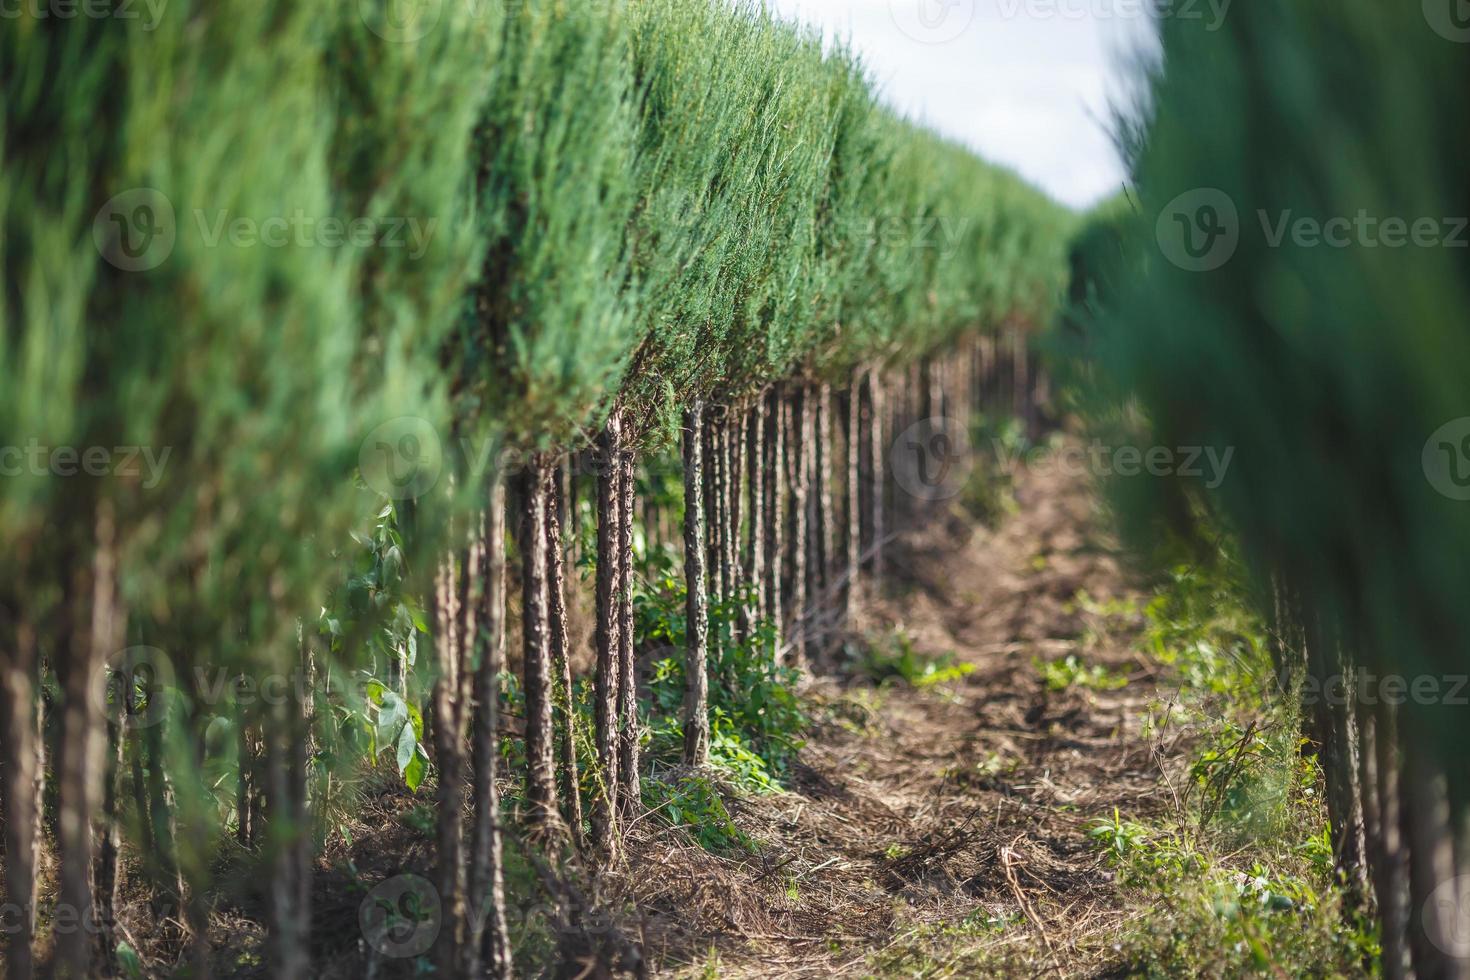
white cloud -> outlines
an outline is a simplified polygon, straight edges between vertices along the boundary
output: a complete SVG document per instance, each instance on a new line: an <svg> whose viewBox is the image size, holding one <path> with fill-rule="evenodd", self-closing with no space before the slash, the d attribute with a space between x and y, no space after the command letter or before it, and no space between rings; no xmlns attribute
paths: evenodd
<svg viewBox="0 0 1470 980"><path fill-rule="evenodd" d="M778 14L820 26L826 35L849 39L869 66L887 102L900 111L969 146L988 159L1010 167L1064 203L1082 208L1118 190L1125 173L1108 134L1112 107L1127 92L1129 53L1147 46L1152 35L1143 0L769 0Z"/></svg>

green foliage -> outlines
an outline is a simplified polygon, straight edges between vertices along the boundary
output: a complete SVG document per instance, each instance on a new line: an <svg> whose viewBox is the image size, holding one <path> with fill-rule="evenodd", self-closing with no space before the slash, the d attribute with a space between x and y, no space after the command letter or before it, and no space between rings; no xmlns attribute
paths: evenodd
<svg viewBox="0 0 1470 980"><path fill-rule="evenodd" d="M974 665L959 660L952 651L937 655L924 654L916 649L911 636L901 627L895 627L889 634L856 649L849 647L849 656L856 656L851 669L879 685L900 681L919 689L953 683L974 672Z"/></svg>
<svg viewBox="0 0 1470 980"><path fill-rule="evenodd" d="M1178 682L1187 690L1200 693L1229 694L1242 703L1255 703L1274 694L1276 682L1265 638L1265 627L1250 605L1251 598L1243 582L1245 572L1234 558L1223 552L1216 556L1215 566L1178 566L1165 573L1164 582L1144 609L1146 624L1141 646L1152 658L1178 672Z"/></svg>
<svg viewBox="0 0 1470 980"><path fill-rule="evenodd" d="M1067 214L1019 180L883 111L857 59L755 6L691 0L445 5L422 37L394 37L395 0L315 6L296 0L175 0L149 25L130 18L17 16L0 35L0 268L0 426L9 447L141 447L161 461L158 474L115 468L100 478L23 470L0 483L0 601L8 650L13 621L38 629L52 697L71 652L46 626L69 619L90 597L71 593L99 550L115 562L125 637L163 649L182 688L202 670L214 681L298 675L315 711L179 689L142 691L139 705L165 705L154 756L131 745L132 761L168 767L184 879L203 896L230 818L240 725L278 749L307 743L311 810L317 819L348 813L362 764L389 758L411 789L425 779L422 704L433 679L424 601L437 558L482 501L484 466L500 447L575 450L618 402L632 411L632 437L651 442L692 394L736 394L793 373L840 373L857 363L906 357L1009 318L1043 319L1059 287ZM710 698L716 762L746 787L773 786L798 747L806 718L768 626L735 644L730 606L716 608ZM640 644L682 645L682 592L659 583L639 597ZM405 418L427 485L404 497L357 469L382 450L402 453ZM655 747L674 743L681 664L675 656L650 690ZM275 825L265 837L273 848L310 828ZM372 241L333 232L366 224Z"/></svg>
<svg viewBox="0 0 1470 980"><path fill-rule="evenodd" d="M1111 816L1094 819L1087 835L1116 871L1125 900L1139 911L1119 942L1127 973L1144 976L1357 976L1378 951L1370 926L1348 915L1334 866L1320 769L1314 757L1303 755L1290 700L1258 700L1257 673L1268 670L1259 623L1248 610L1236 567L1227 563L1212 570L1182 569L1165 579L1147 607L1149 624L1141 642L1152 651L1166 651L1181 683L1179 701L1155 710L1143 732L1150 740L1168 736L1192 747L1184 782L1170 782L1172 810L1144 819L1114 809Z"/></svg>
<svg viewBox="0 0 1470 980"><path fill-rule="evenodd" d="M1065 657L1045 662L1033 657L1033 666L1037 669L1048 688L1053 691L1062 691L1074 687L1102 690L1117 690L1127 685L1128 678L1110 671L1098 664L1087 664L1073 653Z"/></svg>
<svg viewBox="0 0 1470 980"><path fill-rule="evenodd" d="M1033 447L1026 434L1023 420L1010 416L995 417L983 412L977 412L972 423L970 436L975 464L967 477L958 497L959 501L972 517L988 527L994 528L1017 510L1014 488L1015 467L1025 462Z"/></svg>
<svg viewBox="0 0 1470 980"><path fill-rule="evenodd" d="M776 662L776 634L769 624L761 621L752 635L735 642L733 638L742 603L739 599L710 604L709 705L711 724L711 762L743 787L757 791L775 788L800 746L810 719L795 689L799 673ZM674 575L669 557L655 554L645 562L634 582L635 635L640 648L650 647L666 655L655 654L644 711L652 731L651 756L671 762L682 754L682 708L684 692L685 590L682 578Z"/></svg>
<svg viewBox="0 0 1470 980"><path fill-rule="evenodd" d="M495 421L516 443L551 449L571 442L579 427L589 425L617 386L636 339L624 241L631 214L634 123L626 15L623 2L586 4L513 4L506 8L501 50L488 83L489 97L475 134L474 151L478 169L476 221L484 247L484 266L462 324L459 405L461 413Z"/></svg>
<svg viewBox="0 0 1470 980"><path fill-rule="evenodd" d="M1470 286L1462 249L1389 238L1390 219L1411 227L1425 219L1444 237L1470 206L1463 170L1470 134L1447 121L1439 93L1464 89L1465 53L1434 20L1437 5L1386 5L1363 0L1328 6L1314 0L1233 9L1215 31L1180 17L1161 17L1162 59L1137 122L1134 171L1138 213L1118 223L1121 247L1103 277L1109 284L1102 312L1089 322L1091 399L1097 420L1140 445L1234 447L1236 457L1226 479L1212 490L1189 478L1126 481L1125 507L1137 540L1149 542L1226 524L1258 577L1297 596L1322 648L1346 641L1350 660L1371 671L1443 675L1466 661L1466 634L1456 627L1467 588L1470 511L1446 491L1465 464L1459 436L1436 435L1446 423L1468 416L1461 366L1470 361L1470 335L1462 327ZM1167 233L1202 217L1200 188L1229 199L1237 238L1230 254L1196 271L1169 259ZM1467 731L1462 712L1415 705L1413 727L1439 745L1454 744ZM1271 228L1304 218L1347 223L1342 247L1286 234L1276 242ZM1364 86L1363 63L1396 80L1391 91Z"/></svg>
<svg viewBox="0 0 1470 980"><path fill-rule="evenodd" d="M643 782L644 803L672 826L685 828L703 848L718 853L756 853L757 844L735 825L725 805L720 789L708 775L687 774L670 783L656 778Z"/></svg>

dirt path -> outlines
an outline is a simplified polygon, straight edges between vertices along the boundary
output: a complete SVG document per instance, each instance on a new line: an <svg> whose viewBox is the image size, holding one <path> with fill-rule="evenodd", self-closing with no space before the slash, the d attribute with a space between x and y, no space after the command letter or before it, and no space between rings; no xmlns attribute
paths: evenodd
<svg viewBox="0 0 1470 980"><path fill-rule="evenodd" d="M829 710L799 758L790 793L731 801L734 822L763 845L759 857L735 861L654 838L631 854L649 956L667 974L777 977L1098 975L1107 971L1122 911L1108 870L1085 835L1091 820L1120 807L1137 815L1163 809L1169 792L1153 750L1140 736L1140 721L1157 692L1148 666L1130 650L1137 619L1099 612L1097 604L1139 598L1102 534L1091 496L1078 480L1042 468L1018 476L1019 511L991 533L953 516L902 536L890 553L893 580L904 586L874 611L874 625L900 624L924 654L952 652L975 669L964 679L919 690L902 683L882 690L823 681L814 691ZM1123 689L1049 691L1033 661L1052 662L1070 654L1131 678Z"/></svg>

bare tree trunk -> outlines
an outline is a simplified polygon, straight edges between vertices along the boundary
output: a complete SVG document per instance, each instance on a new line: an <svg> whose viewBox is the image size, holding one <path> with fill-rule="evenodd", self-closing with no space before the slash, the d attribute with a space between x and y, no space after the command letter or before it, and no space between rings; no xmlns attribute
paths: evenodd
<svg viewBox="0 0 1470 980"><path fill-rule="evenodd" d="M620 566L621 520L620 479L621 417L615 410L597 441L597 512L596 613L595 644L596 648L594 721L600 772L600 786L592 805L593 844L605 851L612 851L617 841L615 797L618 789L618 741L617 728L621 618L620 602L617 595L621 580Z"/></svg>
<svg viewBox="0 0 1470 980"><path fill-rule="evenodd" d="M433 691L433 734L435 762L438 773L436 880L444 915L435 956L437 970L447 975L455 969L459 946L459 930L464 918L463 910L457 907L464 893L460 875L462 864L459 858L463 809L460 794L462 782L457 771L457 746L453 737L459 662L454 645L454 616L452 607L453 557L441 556L435 578L432 623L435 659L438 672Z"/></svg>
<svg viewBox="0 0 1470 980"><path fill-rule="evenodd" d="M255 747L253 743L252 733L254 728L252 714L247 704L237 703L235 707L237 734L236 838L242 848L251 849L254 845L254 805L258 790L256 783ZM131 675L125 679L131 684Z"/></svg>
<svg viewBox="0 0 1470 980"><path fill-rule="evenodd" d="M1394 890L1402 885L1402 879L1395 876L1393 867L1400 859L1399 834L1396 813L1391 821L1385 820L1384 805L1384 778L1390 775L1392 749L1382 743L1392 738L1392 727L1383 705L1377 713L1359 698L1357 702L1360 737L1360 788L1365 821L1368 860L1380 926L1380 962L1385 980L1402 980L1405 974L1402 917L1394 913L1401 896Z"/></svg>
<svg viewBox="0 0 1470 980"><path fill-rule="evenodd" d="M710 596L722 605L731 593L729 578L729 548L724 539L730 527L726 515L729 505L725 467L730 462L726 449L729 433L727 423L729 408L721 407L710 413L709 438L706 442L706 463L710 468ZM726 639L715 630L712 643L718 648Z"/></svg>
<svg viewBox="0 0 1470 980"><path fill-rule="evenodd" d="M618 774L620 808L625 817L634 816L641 806L639 747L640 729L637 706L632 586L634 487L634 454L626 449L620 456L620 479L619 610L619 713L620 717Z"/></svg>
<svg viewBox="0 0 1470 980"><path fill-rule="evenodd" d="M708 764L710 736L707 703L707 604L705 591L702 445L702 402L696 399L684 415L683 440L685 512L686 645L684 711L684 760L686 764L700 766Z"/></svg>
<svg viewBox="0 0 1470 980"><path fill-rule="evenodd" d="M1408 844L1410 919L1409 944L1416 980L1450 980L1463 976L1460 966L1442 945L1446 938L1458 936L1456 916L1465 914L1453 902L1434 901L1436 889L1453 879L1455 870L1452 833L1444 772L1420 738L1417 745L1408 745L1403 753L1402 800L1403 831ZM1403 734L1410 734L1405 723Z"/></svg>
<svg viewBox="0 0 1470 980"><path fill-rule="evenodd" d="M91 686L104 670L108 655L118 650L122 634L115 580L114 528L110 503L104 500L95 506L90 561L76 563L64 603L58 648L67 652L55 662L63 690L63 709L57 764L58 786L59 904L78 920L96 913L93 875L95 854L91 821L101 802L105 746L105 720ZM97 944L67 941L59 946L54 964L57 977L80 977L112 972L110 962L91 963ZM111 923L111 909L105 913Z"/></svg>
<svg viewBox="0 0 1470 980"><path fill-rule="evenodd" d="M816 401L812 415L813 433L813 458L812 475L816 484L813 499L814 532L812 536L815 547L813 559L813 573L809 575L811 602L809 641L826 647L831 641L830 625L834 611L831 592L834 580L833 567L835 547L835 535L832 487L832 396L830 384L822 382L815 391Z"/></svg>
<svg viewBox="0 0 1470 980"><path fill-rule="evenodd" d="M32 980L34 969L32 946L40 838L40 787L43 783L42 742L39 736L41 711L35 682L36 654L34 635L28 623L21 621L15 608L6 609L6 619L15 625L2 638L7 656L0 658L0 749L4 787L5 878L8 900L21 906L17 929L9 935L6 957L6 975L13 980Z"/></svg>
<svg viewBox="0 0 1470 980"><path fill-rule="evenodd" d="M526 718L525 738L528 822L533 834L555 835L559 828L554 759L554 740L548 618L546 503L545 488L549 478L545 458L537 455L519 477L518 500L521 511L519 542L522 561L523 684Z"/></svg>
<svg viewBox="0 0 1470 980"><path fill-rule="evenodd" d="M875 597L880 594L883 573L884 544L886 532L884 524L884 496L886 484L885 473L886 463L883 421L886 416L885 396L882 378L878 370L869 371L866 382L866 398L865 402L868 446L869 513L870 534L870 593Z"/></svg>
<svg viewBox="0 0 1470 980"><path fill-rule="evenodd" d="M583 846L583 820L575 742L576 715L573 694L565 597L565 579L562 525L563 501L563 467L548 467L547 543L548 553L549 626L553 665L559 679L558 701L561 715L561 734L559 764L561 780L561 795L566 805L572 843L580 850Z"/></svg>
<svg viewBox="0 0 1470 980"><path fill-rule="evenodd" d="M785 454L784 438L785 418L784 400L780 386L773 386L769 394L769 404L765 422L764 494L765 498L764 540L765 614L777 634L777 646L784 623L782 595L782 562L784 527L783 499Z"/></svg>
<svg viewBox="0 0 1470 980"><path fill-rule="evenodd" d="M119 853L119 785L123 747L124 702L129 693L123 684L131 679L129 674L117 670L108 679L108 700L106 713L107 737L102 776L102 807L94 826L98 849L94 868L95 894L94 920L97 926L94 939L93 964L103 976L114 976L119 974L116 957L115 914L118 885Z"/></svg>
<svg viewBox="0 0 1470 980"><path fill-rule="evenodd" d="M745 466L744 457L745 439L744 412L731 408L727 415L726 440L728 454L727 475L727 505L728 525L725 536L731 601L739 601L741 610L745 608L745 596L746 585L741 549L742 513L742 482ZM730 622L735 641L739 642L745 634L738 616Z"/></svg>
<svg viewBox="0 0 1470 980"><path fill-rule="evenodd" d="M763 398L758 397L751 406L745 425L747 466L746 497L749 530L744 577L750 592L748 600L742 608L742 630L745 635L751 635L766 606L765 558L765 495L764 442L765 415Z"/></svg>
<svg viewBox="0 0 1470 980"><path fill-rule="evenodd" d="M799 384L794 389L792 412L792 443L790 455L790 468L793 493L790 535L791 629L791 664L800 669L805 669L807 661L807 641L809 615L807 589L809 495L810 479L808 457L812 440L811 399L805 384Z"/></svg>
<svg viewBox="0 0 1470 980"><path fill-rule="evenodd" d="M706 574L706 592L708 600L713 603L719 602L718 558L718 528L715 516L718 510L716 490L718 479L718 466L713 457L717 440L714 415L716 411L707 406L702 413L702 431L700 441L703 459L703 478L701 487L702 511L708 522L705 539L705 552L702 563Z"/></svg>
<svg viewBox="0 0 1470 980"><path fill-rule="evenodd" d="M1336 864L1351 888L1355 904L1361 905L1367 885L1362 878L1362 814L1357 807L1358 795L1354 781L1356 769L1347 722L1347 707L1331 704L1327 697L1319 697L1313 708L1313 734L1318 744L1326 786L1326 793ZM1350 683L1335 639L1329 639L1318 625L1311 633L1306 641L1308 668L1316 679L1320 690L1326 691L1332 686L1334 677L1341 677L1344 686Z"/></svg>
<svg viewBox="0 0 1470 980"><path fill-rule="evenodd" d="M859 557L861 552L860 450L861 438L860 413L860 375L854 371L844 400L845 498L842 568L845 579L843 590L843 616L846 628L851 629L856 625L860 595Z"/></svg>
<svg viewBox="0 0 1470 980"><path fill-rule="evenodd" d="M472 736L473 770L472 796L474 817L470 867L471 894L478 905L471 918L463 976L478 977L481 970L497 980L511 976L511 961L503 876L503 851L498 788L499 750L499 675L504 666L506 577L505 570L505 489L502 469L497 462L489 474L481 563L482 592L481 607L480 656L474 678L475 710Z"/></svg>
<svg viewBox="0 0 1470 980"><path fill-rule="evenodd" d="M151 842L151 875L163 890L163 905L155 905L155 912L173 916L180 915L185 893L179 867L177 852L173 796L165 768L165 755L162 737L162 723L153 723L143 729L143 741L148 757L148 804L153 835ZM146 676L146 697L151 708L164 694L160 677L150 669ZM171 902L175 907L166 907Z"/></svg>
<svg viewBox="0 0 1470 980"><path fill-rule="evenodd" d="M271 871L270 882L270 967L272 977L300 980L310 975L309 937L310 933L309 883L311 834L308 822L306 756L308 733L301 706L288 700L270 707L271 724L265 741L269 771ZM190 905L201 909L194 916L203 922L203 882L191 882ZM297 629L302 663L306 660L306 641L303 630Z"/></svg>
<svg viewBox="0 0 1470 980"><path fill-rule="evenodd" d="M1380 699L1375 716L1375 752L1377 776L1377 799L1385 862L1380 872L1381 882L1379 886L1381 931L1384 938L1382 950L1384 976L1390 980L1408 976L1408 868L1403 829L1401 759L1398 749L1397 719L1395 710Z"/></svg>

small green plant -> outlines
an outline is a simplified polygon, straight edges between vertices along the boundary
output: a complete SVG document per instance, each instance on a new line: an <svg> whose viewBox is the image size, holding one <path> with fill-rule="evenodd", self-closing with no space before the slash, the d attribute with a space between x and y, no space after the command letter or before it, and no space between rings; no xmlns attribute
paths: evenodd
<svg viewBox="0 0 1470 980"><path fill-rule="evenodd" d="M1150 842L1150 833L1146 827L1135 822L1121 820L1118 807L1114 807L1112 818L1096 818L1094 826L1088 832L1089 838L1105 848L1110 857L1116 860L1120 860L1144 849Z"/></svg>
<svg viewBox="0 0 1470 980"><path fill-rule="evenodd" d="M729 814L718 786L706 775L684 775L675 782L651 779L642 783L645 804L671 826L685 829L704 849L719 853L754 853L758 850L755 841L738 828Z"/></svg>
<svg viewBox="0 0 1470 980"><path fill-rule="evenodd" d="M750 635L736 636L744 596L710 605L709 704L711 727L711 763L743 788L760 792L776 788L803 741L802 735L811 721L796 691L798 672L776 662L776 632L771 625L761 620ZM682 717L684 692L685 588L667 553L650 552L642 563L634 592L635 625L638 646L658 649L648 684L648 700L642 710L650 725L650 755L672 763L682 755Z"/></svg>
<svg viewBox="0 0 1470 980"><path fill-rule="evenodd" d="M999 416L980 414L972 427L971 439L977 461L960 492L959 502L969 514L985 526L994 527L1017 510L1014 488L1015 469L1025 461L1032 447L1021 421L1011 415Z"/></svg>
<svg viewBox="0 0 1470 980"><path fill-rule="evenodd" d="M973 672L975 665L959 661L954 653L949 652L935 656L918 652L909 633L897 627L879 641L860 648L856 653L854 671L880 685L900 681L921 689L956 682Z"/></svg>
<svg viewBox="0 0 1470 980"><path fill-rule="evenodd" d="M1039 672L1049 690L1060 691L1075 687L1103 690L1117 690L1127 685L1128 680L1126 676L1114 673L1097 664L1087 664L1074 654L1070 654L1063 658L1047 662L1033 658L1033 665Z"/></svg>
<svg viewBox="0 0 1470 980"><path fill-rule="evenodd" d="M1139 913L1118 943L1123 961L1115 972L1132 976L1354 976L1378 955L1373 929L1348 912L1336 877L1321 790L1322 775L1313 756L1303 755L1293 709L1285 702L1261 696L1268 657L1257 621L1244 608L1244 596L1231 578L1228 564L1212 571L1176 569L1145 608L1145 647L1159 662L1178 667L1179 700L1145 720L1147 738L1168 727L1192 744L1186 779L1176 785L1175 808L1166 818L1139 822L1118 811L1094 821L1088 836L1105 854Z"/></svg>

